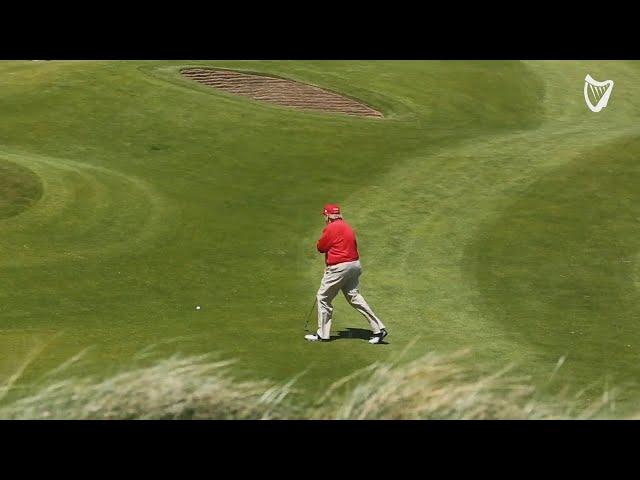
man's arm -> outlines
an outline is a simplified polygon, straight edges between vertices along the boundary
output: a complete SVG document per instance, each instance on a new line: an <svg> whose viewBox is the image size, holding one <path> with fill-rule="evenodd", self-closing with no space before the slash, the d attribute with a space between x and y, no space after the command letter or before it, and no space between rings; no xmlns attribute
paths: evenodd
<svg viewBox="0 0 640 480"><path fill-rule="evenodd" d="M317 250L321 253L327 253L332 245L332 239L329 233L328 228L325 228L321 237L317 242Z"/></svg>

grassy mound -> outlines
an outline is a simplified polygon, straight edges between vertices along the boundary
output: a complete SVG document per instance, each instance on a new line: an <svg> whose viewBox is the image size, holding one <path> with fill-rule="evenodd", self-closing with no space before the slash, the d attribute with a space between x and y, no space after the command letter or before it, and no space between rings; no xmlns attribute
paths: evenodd
<svg viewBox="0 0 640 480"><path fill-rule="evenodd" d="M19 165L0 159L0 219L11 217L17 215L31 206L41 198L43 189L40 179L30 170Z"/></svg>

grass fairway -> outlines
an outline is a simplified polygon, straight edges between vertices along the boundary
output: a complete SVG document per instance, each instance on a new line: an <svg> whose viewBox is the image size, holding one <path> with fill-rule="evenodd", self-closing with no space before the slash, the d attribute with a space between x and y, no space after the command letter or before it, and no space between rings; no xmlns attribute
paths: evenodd
<svg viewBox="0 0 640 480"><path fill-rule="evenodd" d="M512 362L550 392L567 385L596 396L604 386L636 381L640 376L640 266L640 166L640 64L632 62L404 62L284 62L74 62L46 62L0 62L0 352L0 377L10 377L35 355L8 397L20 395L34 381L79 351L90 348L75 372L106 375L131 362L141 349L157 343L156 354L216 352L239 360L235 370L241 377L286 380L306 369L299 383L312 397L351 371L398 353L419 336L407 359L432 351L445 353L472 347L472 361L490 367ZM389 345L375 347L358 338L341 338L326 344L308 344L302 339L304 322L320 280L323 264L314 247L323 226L320 207L327 202L338 202L358 234L363 266L362 293L390 329ZM217 91L179 76L180 67L204 65L267 73L314 84L361 99L385 114L382 120L300 111L263 104ZM581 95L585 74L616 82L608 107L596 115L588 110ZM334 334L368 326L340 297L336 302ZM632 385L620 401L619 412L640 405L640 388ZM548 377L561 356L567 360L552 381Z"/></svg>

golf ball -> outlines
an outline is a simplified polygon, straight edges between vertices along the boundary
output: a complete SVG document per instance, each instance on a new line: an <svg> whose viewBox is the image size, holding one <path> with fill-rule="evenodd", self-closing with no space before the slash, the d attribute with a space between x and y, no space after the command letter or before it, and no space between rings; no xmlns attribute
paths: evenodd
<svg viewBox="0 0 640 480"><path fill-rule="evenodd" d="M196 306L196 310L200 310L202 308L199 306L200 305Z"/></svg>

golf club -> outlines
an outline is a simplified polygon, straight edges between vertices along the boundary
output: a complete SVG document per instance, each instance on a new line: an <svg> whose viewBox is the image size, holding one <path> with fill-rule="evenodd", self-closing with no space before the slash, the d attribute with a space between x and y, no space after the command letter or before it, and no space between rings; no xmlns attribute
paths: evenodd
<svg viewBox="0 0 640 480"><path fill-rule="evenodd" d="M317 298L314 298L314 301L311 309L308 314L306 318L305 325L305 332L308 332L308 324L311 314L315 308Z"/></svg>

